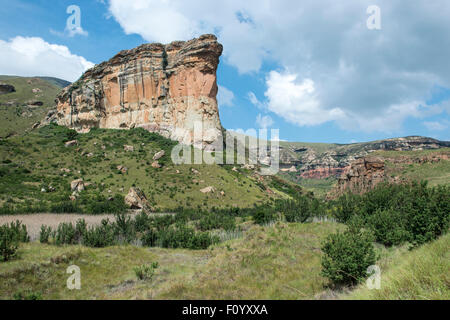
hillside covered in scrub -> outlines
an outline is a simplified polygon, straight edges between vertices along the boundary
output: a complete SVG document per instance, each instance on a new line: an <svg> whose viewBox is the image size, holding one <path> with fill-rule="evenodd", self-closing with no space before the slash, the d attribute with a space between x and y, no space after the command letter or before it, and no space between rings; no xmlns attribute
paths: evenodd
<svg viewBox="0 0 450 320"><path fill-rule="evenodd" d="M7 76L0 75L0 85L10 86L14 89L11 91L0 92L0 136L2 139L9 136L22 134L31 129L33 125L40 123L48 112L54 105L56 96L63 88L71 83L60 79L48 77L29 77Z"/></svg>
<svg viewBox="0 0 450 320"><path fill-rule="evenodd" d="M87 134L78 134L73 130L55 125L50 125L0 142L0 210L3 214L47 212L64 213L113 213L123 210L123 200L131 187L137 187L143 191L152 207L158 211L171 211L179 207L190 208L210 209L214 207L250 207L280 198L287 197L300 188L275 177L263 177L256 174L254 170L245 167L226 165L174 165L170 158L171 150L176 143L155 133L151 133L143 129L120 130L104 129L93 129ZM72 198L71 182L82 178L84 190L78 193L76 199ZM155 165L154 155L163 150L164 154Z"/></svg>

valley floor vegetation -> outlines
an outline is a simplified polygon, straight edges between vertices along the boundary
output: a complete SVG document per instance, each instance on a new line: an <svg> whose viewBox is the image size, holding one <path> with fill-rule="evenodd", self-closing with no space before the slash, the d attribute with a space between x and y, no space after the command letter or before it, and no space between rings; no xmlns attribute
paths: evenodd
<svg viewBox="0 0 450 320"><path fill-rule="evenodd" d="M106 219L98 226L88 226L82 218L75 223L62 223L56 228L42 226L38 243L30 243L26 228L20 221L2 226L0 232L0 277L6 281L0 285L0 296L4 298L88 298L81 293L67 294L60 284L53 288L30 278L33 274L46 281L57 281L46 272L71 263L105 264L103 254L115 255L123 252L122 247L137 253L143 257L127 258L129 263L124 270L110 279L115 285L104 279L96 290L95 297L110 298L122 298L131 296L139 298L222 299L295 299L332 298L413 298L420 299L448 297L450 284L447 273L449 265L448 252L444 247L448 240L447 232L450 225L450 202L448 186L429 187L426 183L412 183L403 185L381 185L363 195L347 194L333 201L320 200L309 194L298 193L287 199L278 199L266 204L247 208L178 209L174 215L157 215L142 212L132 217L124 212L117 212L113 221ZM362 285L368 276L367 268L376 263L388 269L387 288L377 293L365 290ZM185 255L186 265L177 260L175 265L166 264L180 254ZM408 264L412 279L401 273L400 265ZM44 256L39 263L33 261L40 249ZM108 277L95 270L90 266L96 277ZM435 260L425 262L427 254ZM436 249L436 252L428 252L423 248ZM346 293L356 288L355 295ZM102 255L102 262L95 260Z"/></svg>
<svg viewBox="0 0 450 320"><path fill-rule="evenodd" d="M190 165L174 166L169 159L174 142L142 129L122 130L94 129L83 135L64 127L50 125L0 142L0 215L45 213L114 214L97 224L88 224L84 218L51 226L41 225L37 241L30 242L30 235L25 224L18 220L0 226L0 299L129 299L317 299L340 298L414 299L449 298L448 230L450 226L450 188L449 184L429 186L425 183L381 184L363 195L347 193L334 200L325 200L278 176L262 177L247 168L227 165ZM154 212L146 210L131 215L123 198L131 187L143 189ZM382 291L373 292L363 289L369 266L377 264L387 272ZM67 291L65 267L73 264L79 265L83 271L84 290ZM83 179L85 188L74 196L70 182L76 179ZM154 154L164 151L156 167L152 165ZM213 192L201 192L208 185Z"/></svg>

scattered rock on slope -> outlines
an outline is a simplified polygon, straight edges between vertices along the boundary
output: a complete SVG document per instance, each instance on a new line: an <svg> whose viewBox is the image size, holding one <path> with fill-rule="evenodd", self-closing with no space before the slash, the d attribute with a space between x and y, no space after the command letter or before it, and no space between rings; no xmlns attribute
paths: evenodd
<svg viewBox="0 0 450 320"><path fill-rule="evenodd" d="M158 152L153 156L153 160L155 160L155 161L160 159L161 158L165 155L165 151L163 150L162 150Z"/></svg>
<svg viewBox="0 0 450 320"><path fill-rule="evenodd" d="M73 180L71 183L71 190L73 191L80 192L84 190L85 189L85 185L83 179L76 179L78 180Z"/></svg>
<svg viewBox="0 0 450 320"><path fill-rule="evenodd" d="M133 209L143 209L150 208L148 202L147 198L142 190L136 187L131 187L126 197L125 198L125 203L131 207Z"/></svg>

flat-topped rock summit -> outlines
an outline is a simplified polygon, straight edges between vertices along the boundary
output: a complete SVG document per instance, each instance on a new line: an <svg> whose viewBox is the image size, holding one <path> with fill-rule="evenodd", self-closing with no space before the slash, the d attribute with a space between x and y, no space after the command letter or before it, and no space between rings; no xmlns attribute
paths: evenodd
<svg viewBox="0 0 450 320"><path fill-rule="evenodd" d="M104 128L125 129L140 127L186 144L200 143L194 140L194 122L202 122L203 138L201 142L204 147L221 136L222 128L219 117L216 97L218 90L216 79L216 71L223 48L215 36L210 34L188 41L176 41L166 45L158 43L145 44L130 50L123 50L108 61L99 64L85 72L79 80L64 89L56 98L56 109L49 113L46 120L70 127L80 132L85 132L94 127Z"/></svg>

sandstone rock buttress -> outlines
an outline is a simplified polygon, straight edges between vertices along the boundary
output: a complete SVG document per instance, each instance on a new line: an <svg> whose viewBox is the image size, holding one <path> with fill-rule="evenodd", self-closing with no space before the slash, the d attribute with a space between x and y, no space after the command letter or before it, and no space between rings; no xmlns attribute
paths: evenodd
<svg viewBox="0 0 450 320"><path fill-rule="evenodd" d="M46 119L75 129L80 132L86 132L93 127L123 129L139 127L158 133L168 138L187 144L201 143L204 148L221 136L222 128L219 117L216 97L218 89L216 81L216 72L222 50L222 46L214 35L204 35L189 41L176 41L166 45L157 43L145 44L133 49L121 51L109 61L104 62L85 72L79 80L63 90L56 98L57 112ZM203 138L194 139L194 122L202 122Z"/></svg>

